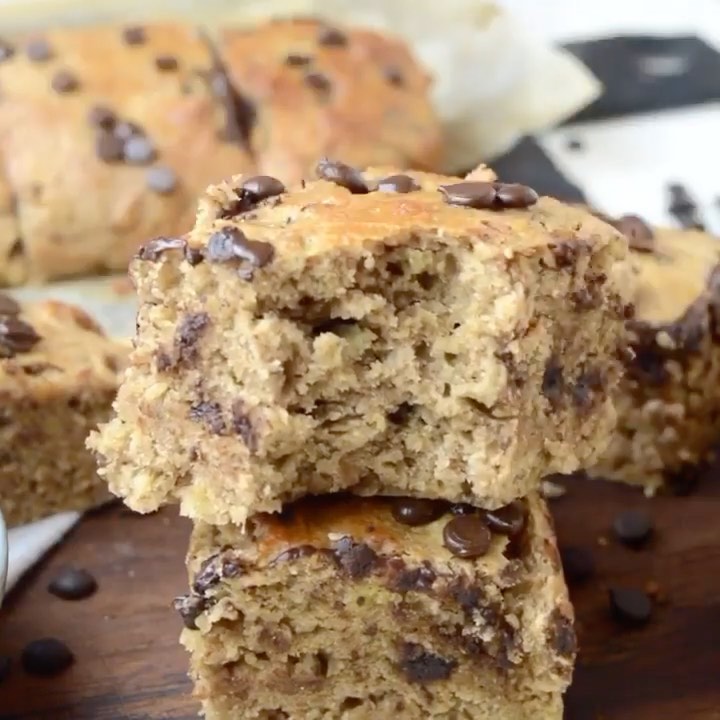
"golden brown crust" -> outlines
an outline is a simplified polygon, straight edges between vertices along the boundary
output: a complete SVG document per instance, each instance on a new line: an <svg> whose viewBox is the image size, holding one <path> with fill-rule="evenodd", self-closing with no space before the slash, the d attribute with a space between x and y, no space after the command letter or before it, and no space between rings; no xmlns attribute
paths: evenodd
<svg viewBox="0 0 720 720"><path fill-rule="evenodd" d="M122 27L106 26L52 30L41 36L50 54L46 60L30 59L28 47L38 36L13 38L14 55L0 63L0 218L10 217L0 224L0 283L12 284L74 274L124 269L140 241L157 234L176 234L191 228L196 196L212 182L238 172L277 171L293 182L308 172L320 155L341 152L364 164L383 162L433 165L439 160L439 125L427 99L427 79L400 43L369 32L348 31L346 47L319 46L319 22L273 22L250 31L226 31L216 48L192 26L170 23L143 26L140 41L128 42ZM135 122L154 146L157 158L140 162L102 160L97 154L98 132L87 117L98 104L111 109L121 121ZM303 79L307 70L284 63L286 55L311 47L337 87L324 99ZM399 87L368 78L382 75L376 65L367 66L368 56L399 63L408 85ZM57 80L60 73L70 73L77 86L69 89ZM149 178L159 167L164 176ZM226 83L228 73L238 87Z"/></svg>

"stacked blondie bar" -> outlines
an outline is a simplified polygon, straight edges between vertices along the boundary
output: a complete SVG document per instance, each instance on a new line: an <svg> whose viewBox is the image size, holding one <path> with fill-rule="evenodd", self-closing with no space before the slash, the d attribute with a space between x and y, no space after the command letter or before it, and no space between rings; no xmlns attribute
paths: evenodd
<svg viewBox="0 0 720 720"><path fill-rule="evenodd" d="M112 490L142 513L174 500L194 522L188 561L190 592L177 600L197 694L211 720L349 718L559 719L576 652L572 616L548 511L537 490L542 476L591 465L606 445L616 419L611 396L621 373L627 303L620 268L628 245L622 234L582 209L539 197L528 187L500 183L483 167L464 179L382 168L360 171L339 162L321 161L316 179L288 189L275 177L239 177L209 189L200 206L195 227L185 238L157 238L144 247L131 268L141 301L135 346L113 418L92 441Z"/></svg>

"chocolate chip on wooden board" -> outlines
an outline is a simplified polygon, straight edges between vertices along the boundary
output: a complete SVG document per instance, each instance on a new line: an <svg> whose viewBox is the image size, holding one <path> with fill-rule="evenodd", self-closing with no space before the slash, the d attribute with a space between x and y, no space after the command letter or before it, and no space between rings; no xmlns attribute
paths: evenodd
<svg viewBox="0 0 720 720"><path fill-rule="evenodd" d="M78 600L87 598L94 594L98 587L96 579L87 570L75 568L67 568L55 576L48 585L48 592L64 600Z"/></svg>
<svg viewBox="0 0 720 720"><path fill-rule="evenodd" d="M634 548L639 548L647 544L651 537L654 531L652 519L646 511L631 509L620 512L615 518L613 522L613 530L616 537L623 545Z"/></svg>
<svg viewBox="0 0 720 720"><path fill-rule="evenodd" d="M23 649L21 657L21 664L26 673L35 676L55 676L69 668L74 662L74 656L67 646L59 640L54 638L42 638L31 642Z"/></svg>
<svg viewBox="0 0 720 720"><path fill-rule="evenodd" d="M650 597L643 591L635 588L619 587L613 587L608 592L610 607L614 619L619 623L627 627L639 627L645 625L651 618L653 607Z"/></svg>
<svg viewBox="0 0 720 720"><path fill-rule="evenodd" d="M573 585L579 585L586 582L595 575L596 569L594 557L590 549L580 546L573 546L561 545L559 550L564 572L568 584Z"/></svg>

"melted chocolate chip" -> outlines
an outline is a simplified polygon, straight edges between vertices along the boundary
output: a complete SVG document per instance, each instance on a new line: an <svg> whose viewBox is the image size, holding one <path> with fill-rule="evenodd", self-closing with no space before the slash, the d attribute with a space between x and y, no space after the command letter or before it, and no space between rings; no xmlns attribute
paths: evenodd
<svg viewBox="0 0 720 720"><path fill-rule="evenodd" d="M320 95L320 96L325 97L329 94L332 88L332 85L328 77L324 74L318 71L312 71L305 74L304 79L305 83Z"/></svg>
<svg viewBox="0 0 720 720"><path fill-rule="evenodd" d="M28 352L42 339L31 325L14 317L8 316L0 316L0 356L11 357L18 353Z"/></svg>
<svg viewBox="0 0 720 720"><path fill-rule="evenodd" d="M520 184L512 184L500 183L496 185L496 196L495 200L496 204L503 208L511 208L522 209L527 208L535 204L538 200L538 194L530 187Z"/></svg>
<svg viewBox="0 0 720 720"><path fill-rule="evenodd" d="M140 260L154 262L160 259L165 252L173 250L184 250L186 247L186 242L181 238L159 236L153 239L148 242L139 249L137 256Z"/></svg>
<svg viewBox="0 0 720 720"><path fill-rule="evenodd" d="M37 38L30 41L26 47L26 52L30 60L34 62L43 62L47 61L53 57L52 49L47 41L43 38Z"/></svg>
<svg viewBox="0 0 720 720"><path fill-rule="evenodd" d="M185 259L191 266L195 266L201 263L204 259L204 253L201 248L196 248L186 245L184 252Z"/></svg>
<svg viewBox="0 0 720 720"><path fill-rule="evenodd" d="M592 552L587 548L576 546L561 546L559 550L564 572L566 579L570 585L579 585L590 579L595 573L595 561Z"/></svg>
<svg viewBox="0 0 720 720"><path fill-rule="evenodd" d="M22 650L21 661L23 668L29 675L45 677L54 676L68 669L74 662L74 656L64 643L54 638L43 638L31 642Z"/></svg>
<svg viewBox="0 0 720 720"><path fill-rule="evenodd" d="M196 620L207 607L207 601L198 595L191 594L178 597L173 600L173 607L180 615L183 621L185 627L191 630L197 630Z"/></svg>
<svg viewBox="0 0 720 720"><path fill-rule="evenodd" d="M320 29L318 36L318 43L321 45L339 47L347 45L348 41L347 36L337 28L329 27L324 27Z"/></svg>
<svg viewBox="0 0 720 720"><path fill-rule="evenodd" d="M578 246L568 241L560 241L562 242L552 243L548 246L554 257L557 268L566 268L574 266L577 261L579 253Z"/></svg>
<svg viewBox="0 0 720 720"><path fill-rule="evenodd" d="M654 241L654 234L652 229L643 219L636 215L625 215L612 223L614 227L628 238L630 248L639 252L652 252L655 246Z"/></svg>
<svg viewBox="0 0 720 720"><path fill-rule="evenodd" d="M377 186L377 190L381 192L398 193L408 193L413 191L420 190L420 185L414 179L407 175L400 174L398 175L392 175L380 180Z"/></svg>
<svg viewBox="0 0 720 720"><path fill-rule="evenodd" d="M226 425L221 406L215 402L210 402L204 401L191 405L189 413L190 419L204 423L210 432L215 435L223 435L226 431Z"/></svg>
<svg viewBox="0 0 720 720"><path fill-rule="evenodd" d="M125 43L132 46L140 45L146 43L146 34L144 28L141 26L128 26L122 30L122 37Z"/></svg>
<svg viewBox="0 0 720 720"><path fill-rule="evenodd" d="M618 514L615 518L613 524L613 530L618 540L623 544L629 547L635 548L639 548L645 545L651 537L654 529L652 519L647 512L640 510L627 510Z"/></svg>
<svg viewBox="0 0 720 720"><path fill-rule="evenodd" d="M268 198L280 195L285 192L286 188L282 182L276 178L265 175L261 175L248 178L242 183L241 189L251 195L256 203Z"/></svg>
<svg viewBox="0 0 720 720"><path fill-rule="evenodd" d="M652 614L652 601L646 593L634 588L616 588L609 589L609 599L612 616L621 624L630 627L640 627L649 621Z"/></svg>
<svg viewBox="0 0 720 720"><path fill-rule="evenodd" d="M318 164L316 168L316 173L319 178L336 184L348 190L354 194L364 194L369 192L369 189L359 170L343 163L338 161L334 161L324 158Z"/></svg>
<svg viewBox="0 0 720 720"><path fill-rule="evenodd" d="M209 239L205 255L206 259L211 262L223 263L237 260L246 261L253 267L260 268L270 263L274 255L274 247L268 243L250 240L237 228L227 226L212 234ZM249 279L250 275L246 273L242 276Z"/></svg>
<svg viewBox="0 0 720 720"><path fill-rule="evenodd" d="M0 39L0 62L6 61L14 56L15 52L15 48L5 40Z"/></svg>
<svg viewBox="0 0 720 720"><path fill-rule="evenodd" d="M97 105L92 107L88 115L88 121L93 126L107 130L111 130L115 126L116 120L115 112L106 107L101 105Z"/></svg>
<svg viewBox="0 0 720 720"><path fill-rule="evenodd" d="M52 89L61 94L70 93L76 91L79 87L79 82L76 76L68 70L60 70L56 72L51 81L51 85Z"/></svg>
<svg viewBox="0 0 720 720"><path fill-rule="evenodd" d="M495 202L496 192L494 184L485 182L462 182L450 185L442 186L438 189L443 195L446 202L451 205L466 207L470 207L476 209L489 209L493 207Z"/></svg>
<svg viewBox="0 0 720 720"><path fill-rule="evenodd" d="M129 138L124 144L124 159L128 164L141 165L149 164L155 160L157 153L151 141L147 138L141 135L137 135Z"/></svg>
<svg viewBox="0 0 720 720"><path fill-rule="evenodd" d="M392 501L391 512L395 520L403 524L411 526L419 526L428 524L436 520L446 513L447 506L444 502L435 500L415 498L397 498Z"/></svg>
<svg viewBox="0 0 720 720"><path fill-rule="evenodd" d="M285 64L292 67L301 67L309 65L311 62L311 58L310 56L293 53L291 53L286 56L285 60Z"/></svg>
<svg viewBox="0 0 720 720"><path fill-rule="evenodd" d="M64 600L78 600L88 598L96 592L98 586L95 577L84 569L68 568L55 576L48 586L48 592Z"/></svg>
<svg viewBox="0 0 720 720"><path fill-rule="evenodd" d="M195 358L197 354L196 344L201 336L210 324L210 319L208 314L203 312L189 314L185 316L178 326L175 337L175 344L179 362L192 362Z"/></svg>
<svg viewBox="0 0 720 720"><path fill-rule="evenodd" d="M112 131L102 130L98 135L96 139L96 154L100 160L107 163L118 162L124 158L125 144L123 140L115 135Z"/></svg>
<svg viewBox="0 0 720 720"><path fill-rule="evenodd" d="M333 548L336 560L343 569L354 579L366 577L372 572L378 560L376 553L366 543L355 543L350 537L343 537L335 543Z"/></svg>
<svg viewBox="0 0 720 720"><path fill-rule="evenodd" d="M176 174L171 168L160 166L148 168L146 175L146 179L148 187L159 194L170 194L175 190L178 184L178 178Z"/></svg>
<svg viewBox="0 0 720 720"><path fill-rule="evenodd" d="M167 54L163 54L165 55L160 55L155 58L155 64L158 70L163 71L176 71L179 65L177 58L175 56Z"/></svg>
<svg viewBox="0 0 720 720"><path fill-rule="evenodd" d="M10 296L4 293L0 293L0 315L5 316L14 316L19 314L21 310L19 303Z"/></svg>
<svg viewBox="0 0 720 720"><path fill-rule="evenodd" d="M485 555L491 546L492 537L489 528L479 515L460 515L454 517L446 525L443 531L443 544L451 552L458 557L465 558L473 558Z"/></svg>
<svg viewBox="0 0 720 720"><path fill-rule="evenodd" d="M520 501L514 501L508 505L494 510L486 510L484 514L486 523L490 530L496 533L512 537L516 537L520 535L525 528L527 520L527 509L524 503Z"/></svg>
<svg viewBox="0 0 720 720"><path fill-rule="evenodd" d="M405 79L403 74L401 70L395 66L389 66L384 69L384 75L386 79L389 84L395 87L402 87L405 83Z"/></svg>
<svg viewBox="0 0 720 720"><path fill-rule="evenodd" d="M220 557L219 553L207 558L202 562L198 571L195 576L192 585L193 590L200 595L204 593L219 581L220 577Z"/></svg>
<svg viewBox="0 0 720 720"><path fill-rule="evenodd" d="M448 679L457 666L457 661L445 658L427 651L422 645L407 642L402 645L399 665L409 682L424 683Z"/></svg>

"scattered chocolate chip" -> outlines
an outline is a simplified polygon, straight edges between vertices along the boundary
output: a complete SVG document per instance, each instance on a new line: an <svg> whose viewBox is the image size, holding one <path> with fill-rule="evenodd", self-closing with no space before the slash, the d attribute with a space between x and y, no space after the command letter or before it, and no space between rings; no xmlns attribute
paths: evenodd
<svg viewBox="0 0 720 720"><path fill-rule="evenodd" d="M325 26L321 28L318 35L318 44L326 46L333 46L338 47L347 45L348 40L346 35L337 28Z"/></svg>
<svg viewBox="0 0 720 720"><path fill-rule="evenodd" d="M328 77L324 74L318 71L312 71L305 74L304 79L305 83L323 97L328 95L332 89L332 85Z"/></svg>
<svg viewBox="0 0 720 720"><path fill-rule="evenodd" d="M163 71L176 71L179 65L177 58L175 56L167 54L162 55L158 55L155 59L155 64L158 70Z"/></svg>
<svg viewBox="0 0 720 720"><path fill-rule="evenodd" d="M348 190L354 194L364 194L369 192L369 189L359 170L339 161L334 161L324 158L318 164L316 168L316 173L319 178L336 184Z"/></svg>
<svg viewBox="0 0 720 720"><path fill-rule="evenodd" d="M652 520L650 516L647 512L640 510L627 510L618 514L615 518L613 524L613 530L618 540L623 544L629 547L638 548L646 544L652 535L654 530Z"/></svg>
<svg viewBox="0 0 720 720"><path fill-rule="evenodd" d="M242 400L237 400L232 407L232 426L235 433L240 436L251 454L257 451L257 438L251 420L246 411L245 406Z"/></svg>
<svg viewBox="0 0 720 720"><path fill-rule="evenodd" d="M122 160L124 156L124 152L125 144L123 140L115 135L112 131L103 130L97 135L96 142L96 154L100 160L107 163L118 162Z"/></svg>
<svg viewBox="0 0 720 720"><path fill-rule="evenodd" d="M285 64L292 67L301 67L309 65L311 62L310 56L293 53L291 53L286 56L285 60Z"/></svg>
<svg viewBox="0 0 720 720"><path fill-rule="evenodd" d="M462 182L450 185L440 186L439 190L443 195L446 202L451 205L481 209L489 209L493 207L495 202L496 192L494 185L492 183L480 182Z"/></svg>
<svg viewBox="0 0 720 720"><path fill-rule="evenodd" d="M176 250L185 250L187 243L181 238L159 236L153 239L148 242L139 249L137 256L140 260L155 262L167 251Z"/></svg>
<svg viewBox="0 0 720 720"><path fill-rule="evenodd" d="M561 404L564 392L564 379L563 368L559 363L556 357L552 356L547 362L543 377L542 386L542 393L547 399L553 409L557 409Z"/></svg>
<svg viewBox="0 0 720 720"><path fill-rule="evenodd" d="M484 513L486 523L489 529L493 532L511 537L517 537L522 533L525 527L527 519L527 509L524 503L520 501L515 501L505 506L494 510L486 510Z"/></svg>
<svg viewBox="0 0 720 720"><path fill-rule="evenodd" d="M680 183L670 183L667 189L669 197L668 208L669 212L673 215L681 226L685 229L693 229L704 230L704 224L701 220L698 214L698 205L685 186Z"/></svg>
<svg viewBox="0 0 720 720"><path fill-rule="evenodd" d="M628 238L630 248L640 252L652 252L655 246L654 241L654 234L652 229L643 219L636 215L626 215L611 223L616 229Z"/></svg>
<svg viewBox="0 0 720 720"><path fill-rule="evenodd" d="M178 184L178 178L175 172L170 168L162 166L156 166L148 169L146 175L147 184L150 189L160 194L170 194L175 190Z"/></svg>
<svg viewBox="0 0 720 720"><path fill-rule="evenodd" d="M120 138L125 141L137 135L143 135L143 130L139 125L131 121L118 121L115 126L114 131L118 138Z"/></svg>
<svg viewBox="0 0 720 720"><path fill-rule="evenodd" d="M395 520L403 524L411 526L417 526L429 524L444 515L447 509L447 505L443 501L415 498L395 498L392 503L391 512Z"/></svg>
<svg viewBox="0 0 720 720"><path fill-rule="evenodd" d="M79 82L74 74L67 70L60 70L56 72L51 81L51 85L52 89L61 94L70 93L76 91L79 86Z"/></svg>
<svg viewBox="0 0 720 720"><path fill-rule="evenodd" d="M122 30L122 37L125 43L132 46L144 44L146 41L146 34L144 28L141 26L128 26Z"/></svg>
<svg viewBox="0 0 720 720"><path fill-rule="evenodd" d="M571 151L581 151L584 147L583 143L579 139L575 138L570 138L567 142L567 149Z"/></svg>
<svg viewBox="0 0 720 720"><path fill-rule="evenodd" d="M263 175L248 178L242 183L241 189L251 194L256 202L264 200L268 198L280 195L285 192L286 188L280 180L271 176Z"/></svg>
<svg viewBox="0 0 720 720"><path fill-rule="evenodd" d="M14 317L8 316L0 316L0 356L11 357L18 353L28 352L42 339L31 325Z"/></svg>
<svg viewBox="0 0 720 720"><path fill-rule="evenodd" d="M633 588L616 588L609 589L609 599L611 612L618 623L631 627L638 627L646 624L650 619L652 612L652 601L644 591Z"/></svg>
<svg viewBox="0 0 720 720"><path fill-rule="evenodd" d="M107 130L111 130L115 126L116 120L115 112L106 107L101 105L97 105L92 107L88 114L88 121L93 126Z"/></svg>
<svg viewBox="0 0 720 720"><path fill-rule="evenodd" d="M145 165L153 162L156 158L157 153L151 141L147 138L141 135L135 135L126 140L124 144L124 158L127 163L138 165Z"/></svg>
<svg viewBox="0 0 720 720"><path fill-rule="evenodd" d="M74 656L64 643L54 638L43 638L31 642L23 649L21 657L22 666L26 673L35 676L54 676L68 669L74 662Z"/></svg>
<svg viewBox="0 0 720 720"><path fill-rule="evenodd" d="M20 314L21 309L19 303L10 296L4 293L0 293L0 315L5 316L14 316Z"/></svg>
<svg viewBox="0 0 720 720"><path fill-rule="evenodd" d="M443 542L445 547L458 557L465 558L473 558L485 555L490 547L492 539L491 532L483 519L478 515L457 515L447 523L443 531Z"/></svg>
<svg viewBox="0 0 720 720"><path fill-rule="evenodd" d="M45 62L53 57L53 52L48 42L43 38L36 38L29 42L26 47L26 52L30 60L34 62Z"/></svg>
<svg viewBox="0 0 720 720"><path fill-rule="evenodd" d="M194 404L190 408L189 415L191 420L201 422L205 424L210 432L215 435L223 435L226 431L226 425L221 406L215 402L202 401Z"/></svg>
<svg viewBox="0 0 720 720"><path fill-rule="evenodd" d="M342 568L354 579L366 577L371 573L378 559L376 554L366 543L355 543L350 537L343 537L335 543L333 548L335 557Z"/></svg>
<svg viewBox="0 0 720 720"><path fill-rule="evenodd" d="M500 183L496 185L496 192L495 203L503 208L509 208L522 209L527 208L535 204L538 200L538 194L530 187L520 184L514 183L510 184L504 183Z"/></svg>
<svg viewBox="0 0 720 720"><path fill-rule="evenodd" d="M414 179L407 175L401 174L389 176L379 181L376 189L381 192L396 193L408 193L413 191L420 190L420 185Z"/></svg>
<svg viewBox="0 0 720 720"><path fill-rule="evenodd" d="M207 607L207 602L203 597L193 594L177 597L173 601L173 607L180 615L183 621L185 627L191 630L197 630L196 620L199 616Z"/></svg>
<svg viewBox="0 0 720 720"><path fill-rule="evenodd" d="M68 568L55 576L48 586L48 592L64 600L78 600L87 598L94 594L98 586L94 576L84 569Z"/></svg>
<svg viewBox="0 0 720 720"><path fill-rule="evenodd" d="M271 244L248 239L239 229L227 226L211 235L208 241L205 257L208 261L222 263L237 260L247 261L252 267L261 268L270 263L274 255L274 249ZM245 272L244 277L250 278Z"/></svg>
<svg viewBox="0 0 720 720"><path fill-rule="evenodd" d="M10 657L6 656L0 656L0 684L9 676L12 666L12 662Z"/></svg>
<svg viewBox="0 0 720 720"><path fill-rule="evenodd" d="M389 66L384 68L384 75L389 84L396 87L400 87L404 86L405 82L404 76L401 70L394 66Z"/></svg>
<svg viewBox="0 0 720 720"><path fill-rule="evenodd" d="M570 585L579 585L585 582L595 575L595 561L592 553L590 549L578 546L561 546L559 550L566 579Z"/></svg>
<svg viewBox="0 0 720 720"><path fill-rule="evenodd" d="M15 48L6 41L1 39L0 40L0 62L6 61L14 56L15 52Z"/></svg>
<svg viewBox="0 0 720 720"><path fill-rule="evenodd" d="M457 661L445 658L429 652L419 644L407 642L402 645L399 664L409 682L424 683L448 679L457 666Z"/></svg>

